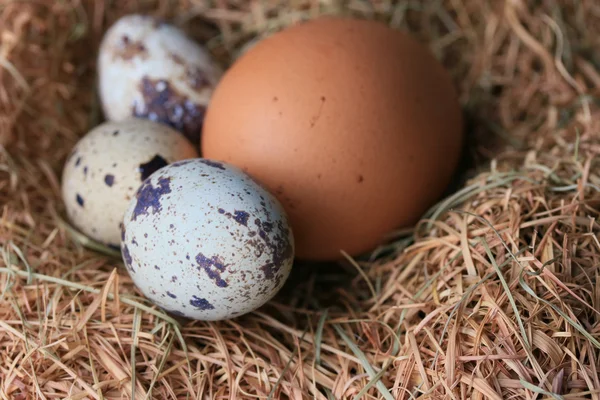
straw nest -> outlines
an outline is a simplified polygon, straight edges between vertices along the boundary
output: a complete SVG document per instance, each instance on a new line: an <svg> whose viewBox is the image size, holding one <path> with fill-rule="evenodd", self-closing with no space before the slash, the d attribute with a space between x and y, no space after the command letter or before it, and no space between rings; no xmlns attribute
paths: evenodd
<svg viewBox="0 0 600 400"><path fill-rule="evenodd" d="M600 8L595 1L400 1L255 1L140 1L0 1L0 245L0 394L7 399L237 398L396 399L428 398L471 399L600 399L600 169L600 54ZM397 28L408 29L427 44L452 73L470 122L471 142L462 182L411 231L398 232L392 243L362 260L350 260L334 265L297 265L288 283L275 300L258 311L231 321L212 323L173 320L138 295L119 259L75 233L65 221L59 190L61 165L77 139L101 120L94 85L95 50L104 30L118 17L134 11L166 16L207 46L226 67L246 43L297 21L326 13L345 13L382 20Z"/></svg>

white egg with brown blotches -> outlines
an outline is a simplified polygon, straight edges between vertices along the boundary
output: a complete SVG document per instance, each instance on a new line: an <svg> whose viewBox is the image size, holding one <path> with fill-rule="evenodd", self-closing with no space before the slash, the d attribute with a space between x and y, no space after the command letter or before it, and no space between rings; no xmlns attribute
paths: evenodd
<svg viewBox="0 0 600 400"><path fill-rule="evenodd" d="M89 237L108 246L118 249L120 245L120 228L125 210L142 182L159 169L175 161L197 157L198 153L192 144L179 132L167 126L147 120L129 118L122 121L104 122L91 130L77 142L63 168L61 185L62 195L68 218L76 228Z"/></svg>
<svg viewBox="0 0 600 400"><path fill-rule="evenodd" d="M200 158L170 164L155 173L140 187L124 215L122 243L123 260L134 283L152 302L167 311L180 316L201 320L219 320L232 318L253 311L268 302L282 287L291 272L294 255L294 240L284 209L272 195L242 171L233 166Z"/></svg>
<svg viewBox="0 0 600 400"><path fill-rule="evenodd" d="M107 30L100 45L97 65L99 94L103 111L108 120L121 120L130 116L147 119L166 124L183 133L194 145L198 147L205 112L214 88L222 74L222 70L205 48L187 36L183 30L152 16L133 14L121 17Z"/></svg>

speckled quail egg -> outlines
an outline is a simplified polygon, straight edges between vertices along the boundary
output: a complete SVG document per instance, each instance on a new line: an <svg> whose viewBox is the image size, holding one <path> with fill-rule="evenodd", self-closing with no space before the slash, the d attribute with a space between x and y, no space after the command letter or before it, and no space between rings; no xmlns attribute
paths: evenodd
<svg viewBox="0 0 600 400"><path fill-rule="evenodd" d="M175 26L151 16L134 14L121 17L106 32L100 45L98 59L98 77L99 93L103 112L108 120L120 120L130 116L145 118L168 125L182 132L194 145L198 144L205 112L214 88L222 74L222 70L206 49L186 35L182 30Z"/></svg>
<svg viewBox="0 0 600 400"><path fill-rule="evenodd" d="M175 161L197 157L198 153L192 144L179 132L167 126L147 120L129 118L122 121L109 121L95 127L82 137L74 147L64 166L61 185L62 194L68 217L76 228L91 238L111 247L119 249L120 241L120 228L125 210L142 182L157 170Z"/></svg>
<svg viewBox="0 0 600 400"><path fill-rule="evenodd" d="M134 283L154 304L176 315L199 320L219 320L232 318L253 311L266 303L280 290L290 273L294 256L294 239L284 210L276 198L237 167L201 158L172 163L158 171L142 184L124 215L122 238L122 251L124 263Z"/></svg>

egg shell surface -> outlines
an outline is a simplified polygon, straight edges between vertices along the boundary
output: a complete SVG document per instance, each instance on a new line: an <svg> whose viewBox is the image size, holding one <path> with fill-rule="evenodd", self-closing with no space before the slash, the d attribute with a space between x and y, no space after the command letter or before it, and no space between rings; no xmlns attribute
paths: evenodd
<svg viewBox="0 0 600 400"><path fill-rule="evenodd" d="M181 29L151 16L132 14L120 18L107 30L100 45L98 59L98 80L100 100L105 115L108 120L121 120L130 116L148 119L166 124L184 133L194 144L198 142L206 109L214 88L223 72L205 48L189 38Z"/></svg>
<svg viewBox="0 0 600 400"><path fill-rule="evenodd" d="M274 197L243 172L235 167L205 159L195 159L174 163L158 171L140 187L124 216L122 243L122 252L125 265L135 285L155 304L173 314L199 320L218 320L232 318L249 312L263 305L279 291L291 271L294 254L294 240L284 209Z"/></svg>
<svg viewBox="0 0 600 400"><path fill-rule="evenodd" d="M258 42L235 62L225 73L213 94L205 121L201 149L204 157L228 162L241 168L276 195L288 212L296 240L297 258L312 260L330 260L343 258L343 250L352 256L361 255L381 244L397 229L410 227L438 200L449 184L458 165L463 141L462 115L458 97L449 74L426 47L404 32L392 29L379 22L346 18L324 17L290 27Z"/></svg>
<svg viewBox="0 0 600 400"><path fill-rule="evenodd" d="M174 161L197 157L197 150L181 133L167 126L147 120L131 118L120 121L108 121L93 128L76 143L63 169L61 184L62 195L68 217L75 227L91 238L118 250L120 245L121 225L125 211L143 180L159 169Z"/></svg>

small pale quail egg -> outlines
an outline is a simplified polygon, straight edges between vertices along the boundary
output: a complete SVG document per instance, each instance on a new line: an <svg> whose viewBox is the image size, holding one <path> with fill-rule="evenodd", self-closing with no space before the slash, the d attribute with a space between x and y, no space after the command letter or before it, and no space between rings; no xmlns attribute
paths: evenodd
<svg viewBox="0 0 600 400"><path fill-rule="evenodd" d="M134 283L153 303L173 314L199 320L218 320L232 318L252 311L265 304L281 289L291 270L294 256L294 241L287 217L280 203L268 192L242 171L233 166L201 158L172 163L158 171L142 184L124 215L122 246L123 260Z"/></svg>
<svg viewBox="0 0 600 400"><path fill-rule="evenodd" d="M100 46L98 58L98 80L100 99L105 116L109 120L120 120L129 116L144 118L166 124L184 133L193 144L198 146L205 112L214 88L222 74L222 70L204 47L192 40L179 28L150 16L132 14L120 18L106 31Z"/></svg>
<svg viewBox="0 0 600 400"><path fill-rule="evenodd" d="M147 120L129 118L122 121L106 122L92 129L76 143L64 167L61 184L62 195L68 216L74 226L91 238L114 248L118 249L120 242L120 225L129 202L143 181L157 170L174 161L197 157L198 153L189 141L179 132L167 126Z"/></svg>

